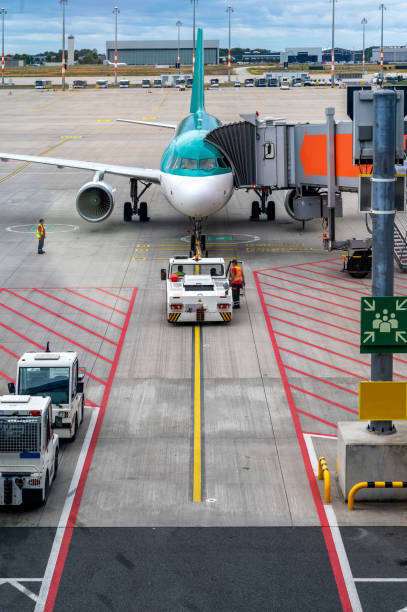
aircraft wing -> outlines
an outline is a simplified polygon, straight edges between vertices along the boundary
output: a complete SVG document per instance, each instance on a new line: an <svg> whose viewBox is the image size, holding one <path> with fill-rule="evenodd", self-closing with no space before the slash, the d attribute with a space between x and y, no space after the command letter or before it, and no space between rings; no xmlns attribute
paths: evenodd
<svg viewBox="0 0 407 612"><path fill-rule="evenodd" d="M176 129L178 125L165 123L148 121L138 120L121 119L117 119L116 121L121 122L125 122L139 124L145 125L154 126L171 129Z"/></svg>
<svg viewBox="0 0 407 612"><path fill-rule="evenodd" d="M4 153L0 152L0 161L6 161L13 160L31 163L38 163L57 166L59 168L69 168L82 169L96 172L113 174L143 180L154 183L160 183L160 178L161 172L157 169L149 169L99 162L90 162L49 157L12 154Z"/></svg>

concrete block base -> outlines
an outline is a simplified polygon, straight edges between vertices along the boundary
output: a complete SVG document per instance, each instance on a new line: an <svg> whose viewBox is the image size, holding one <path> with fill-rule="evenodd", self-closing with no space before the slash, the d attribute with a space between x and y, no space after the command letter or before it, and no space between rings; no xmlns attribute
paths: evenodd
<svg viewBox="0 0 407 612"><path fill-rule="evenodd" d="M389 435L377 435L370 433L366 430L367 422L338 422L338 475L340 487L345 499L347 500L349 490L356 484L363 481L407 481L407 422L396 422L397 433ZM407 500L407 489L372 489L358 490L356 500Z"/></svg>

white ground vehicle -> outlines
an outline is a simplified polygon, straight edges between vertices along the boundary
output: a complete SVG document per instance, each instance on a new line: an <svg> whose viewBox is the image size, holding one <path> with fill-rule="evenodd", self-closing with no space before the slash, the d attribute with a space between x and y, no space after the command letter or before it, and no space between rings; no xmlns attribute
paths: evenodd
<svg viewBox="0 0 407 612"><path fill-rule="evenodd" d="M108 81L104 79L100 79L96 81L96 87L99 88L107 88L108 86Z"/></svg>
<svg viewBox="0 0 407 612"><path fill-rule="evenodd" d="M128 88L130 85L130 81L127 79L120 79L119 83L119 87L122 88Z"/></svg>
<svg viewBox="0 0 407 612"><path fill-rule="evenodd" d="M27 503L45 504L51 484L55 477L58 469L59 441L58 436L52 431L51 418L51 402L49 397L34 397L17 395L0 396L0 505L19 505Z"/></svg>
<svg viewBox="0 0 407 612"><path fill-rule="evenodd" d="M161 79L154 79L153 87L156 88L160 88L162 87L162 83Z"/></svg>
<svg viewBox="0 0 407 612"><path fill-rule="evenodd" d="M84 415L84 375L78 366L78 356L76 352L64 352L58 353L46 352L42 353L28 352L22 355L18 362L17 367L16 385L9 383L9 392L14 393L16 388L19 395L50 396L52 404L52 425L58 433L59 437L74 440Z"/></svg>
<svg viewBox="0 0 407 612"><path fill-rule="evenodd" d="M210 79L210 89L219 88L219 79L215 78L211 78L213 79Z"/></svg>
<svg viewBox="0 0 407 612"><path fill-rule="evenodd" d="M188 322L221 321L230 322L232 318L232 296L226 274L224 258L201 258L197 260L186 257L174 257L169 260L168 272L164 268L161 272L162 280L167 280L167 313L169 322Z"/></svg>
<svg viewBox="0 0 407 612"><path fill-rule="evenodd" d="M244 82L244 86L247 87L254 87L254 79L250 78L246 78Z"/></svg>
<svg viewBox="0 0 407 612"><path fill-rule="evenodd" d="M144 88L151 88L151 81L148 79L143 79L142 82L141 87Z"/></svg>
<svg viewBox="0 0 407 612"><path fill-rule="evenodd" d="M87 81L85 80L79 80L79 79L73 81L73 89L83 89L87 87Z"/></svg>
<svg viewBox="0 0 407 612"><path fill-rule="evenodd" d="M290 81L288 77L282 77L280 81L280 89L290 89Z"/></svg>

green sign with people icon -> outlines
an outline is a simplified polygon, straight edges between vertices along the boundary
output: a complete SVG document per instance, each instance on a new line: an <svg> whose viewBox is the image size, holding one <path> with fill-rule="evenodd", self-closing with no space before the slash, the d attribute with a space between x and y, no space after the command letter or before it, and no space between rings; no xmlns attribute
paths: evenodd
<svg viewBox="0 0 407 612"><path fill-rule="evenodd" d="M361 320L360 353L398 353L407 352L407 297L398 296L396 297L365 297L361 298Z"/></svg>

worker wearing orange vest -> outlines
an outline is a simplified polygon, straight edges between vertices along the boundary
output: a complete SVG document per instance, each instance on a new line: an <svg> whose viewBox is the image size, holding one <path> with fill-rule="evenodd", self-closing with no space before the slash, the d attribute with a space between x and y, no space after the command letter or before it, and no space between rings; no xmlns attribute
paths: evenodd
<svg viewBox="0 0 407 612"><path fill-rule="evenodd" d="M233 308L240 308L240 291L244 284L244 277L242 268L238 264L237 260L235 258L232 262L232 266L230 270L230 281L232 289L233 304Z"/></svg>
<svg viewBox="0 0 407 612"><path fill-rule="evenodd" d="M45 252L43 249L46 233L44 225L44 219L40 219L37 228L38 248L38 254L44 254Z"/></svg>

